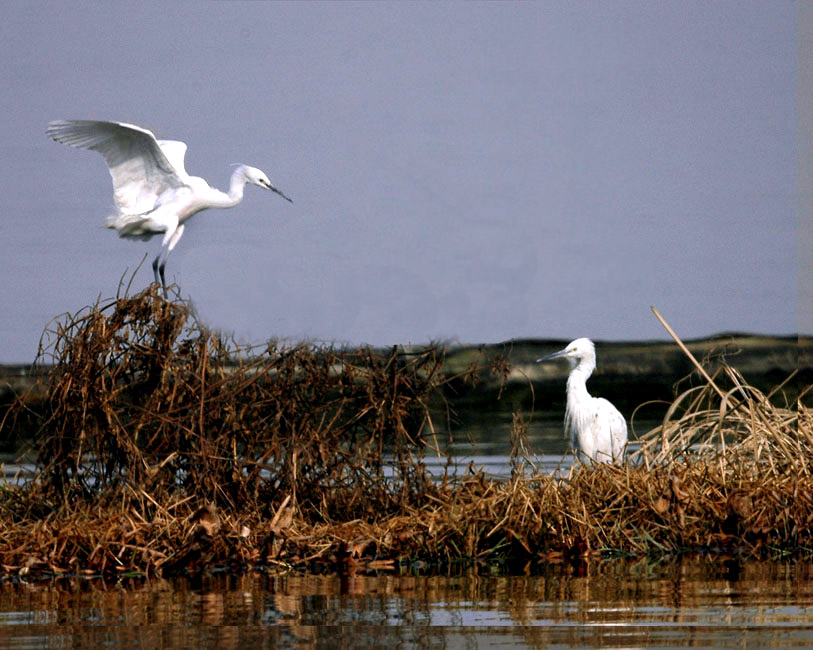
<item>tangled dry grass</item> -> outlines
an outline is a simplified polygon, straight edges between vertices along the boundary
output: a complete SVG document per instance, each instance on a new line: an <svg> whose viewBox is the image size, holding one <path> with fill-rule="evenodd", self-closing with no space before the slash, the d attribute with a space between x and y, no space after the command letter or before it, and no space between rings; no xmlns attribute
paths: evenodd
<svg viewBox="0 0 813 650"><path fill-rule="evenodd" d="M425 453L441 453L430 406L452 382L475 381L481 372L505 373L505 362L474 364L457 377L444 374L442 348L340 351L306 345L243 348L201 327L185 303L168 301L149 290L66 316L46 332L40 360L53 364L44 405L33 415L23 399L2 425L13 428L16 417L39 418L37 475L25 484L0 488L0 564L6 574L173 574L215 567L285 569L293 567L386 570L404 558L443 562L478 560L520 564L536 561L582 560L604 552L640 554L715 549L756 554L813 555L813 414L803 403L778 406L777 395L766 396L748 386L733 367L678 396L661 426L650 432L625 466L575 466L567 476L536 475L525 461L525 422L517 415L512 432L513 476L501 482L476 471L462 478L433 481L424 466Z"/></svg>

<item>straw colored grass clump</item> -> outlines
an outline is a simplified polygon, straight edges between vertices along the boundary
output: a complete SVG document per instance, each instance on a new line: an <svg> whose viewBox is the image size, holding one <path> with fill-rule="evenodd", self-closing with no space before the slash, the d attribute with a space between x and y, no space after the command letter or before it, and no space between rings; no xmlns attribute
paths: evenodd
<svg viewBox="0 0 813 650"><path fill-rule="evenodd" d="M499 561L512 566L537 561L583 560L601 553L645 554L704 549L765 555L812 555L813 497L813 416L803 403L788 405L754 390L731 368L677 397L660 427L647 434L625 466L576 466L565 476L536 474L526 462L523 419L515 418L512 478L500 482L476 470L461 478L432 481L424 464L425 453L441 453L431 408L453 381L455 388L485 372L505 373L504 359L491 366L476 362L460 376L450 378L443 370L444 351L440 348L341 351L304 345L244 349L199 326L185 303L165 301L151 290L67 316L46 333L41 360L53 363L44 403L34 415L40 420L36 477L23 485L0 489L0 566L8 574L171 574L211 568L389 569L404 559L443 563L465 560ZM2 426L14 427L15 417L33 417L22 399Z"/></svg>

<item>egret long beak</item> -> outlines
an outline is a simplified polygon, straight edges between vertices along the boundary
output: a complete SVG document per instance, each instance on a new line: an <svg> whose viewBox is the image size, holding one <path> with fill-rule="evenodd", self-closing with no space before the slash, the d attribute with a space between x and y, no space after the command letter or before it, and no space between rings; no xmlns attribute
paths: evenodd
<svg viewBox="0 0 813 650"><path fill-rule="evenodd" d="M537 363L547 361L556 358L561 357L567 354L566 348L561 350L553 353L543 357L537 359L536 361Z"/></svg>
<svg viewBox="0 0 813 650"><path fill-rule="evenodd" d="M268 189L276 193L286 200L292 203L293 203L293 201L281 191L272 185L268 185Z"/></svg>

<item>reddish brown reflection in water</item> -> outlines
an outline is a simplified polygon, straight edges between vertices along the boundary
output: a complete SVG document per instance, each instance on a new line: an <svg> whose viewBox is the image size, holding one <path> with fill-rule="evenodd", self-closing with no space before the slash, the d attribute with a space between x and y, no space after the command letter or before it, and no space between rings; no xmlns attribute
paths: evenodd
<svg viewBox="0 0 813 650"><path fill-rule="evenodd" d="M75 579L35 585L7 583L0 585L0 647L212 647L240 649L253 647L340 648L371 647L541 647L554 644L582 647L720 647L750 645L777 647L813 645L813 563L766 563L694 559L661 564L617 562L591 564L581 573L566 567L548 566L540 575L513 577L480 575L474 570L458 576L263 576L259 575L210 577L199 580L154 581L113 584Z"/></svg>

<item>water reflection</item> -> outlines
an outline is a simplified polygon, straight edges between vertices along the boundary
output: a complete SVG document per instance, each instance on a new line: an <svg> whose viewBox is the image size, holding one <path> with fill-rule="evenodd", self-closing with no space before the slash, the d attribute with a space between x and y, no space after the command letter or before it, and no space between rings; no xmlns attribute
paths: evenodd
<svg viewBox="0 0 813 650"><path fill-rule="evenodd" d="M97 581L65 580L46 585L0 584L0 646L24 648L55 647L212 647L233 648L278 646L301 648L408 647L424 648L536 647L565 644L580 647L720 647L747 646L780 647L813 645L813 564L786 564L694 559L660 565L621 562L597 563L576 571L565 566L546 566L541 574L516 577L479 575L475 570L459 576L308 576L304 575L208 577L198 581L180 580L105 584Z"/></svg>

